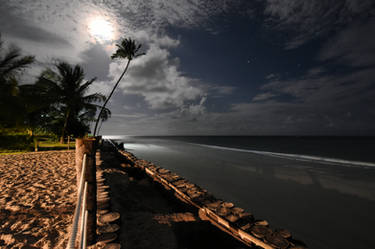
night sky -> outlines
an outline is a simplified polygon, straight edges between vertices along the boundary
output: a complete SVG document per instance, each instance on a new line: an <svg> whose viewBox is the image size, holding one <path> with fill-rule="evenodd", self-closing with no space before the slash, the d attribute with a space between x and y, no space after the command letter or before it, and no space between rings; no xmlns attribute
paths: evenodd
<svg viewBox="0 0 375 249"><path fill-rule="evenodd" d="M269 0L265 1L233 0L152 0L148 1L126 0L37 0L33 1L15 0L2 0L0 7L0 31L5 42L20 47L24 54L36 55L37 63L22 76L21 83L32 83L43 68L50 66L57 59L84 66L87 78L98 77L90 91L108 94L124 67L127 61L111 61L110 56L115 50L114 44L122 37L131 37L142 44L142 51L147 54L132 61L129 70L109 104L113 114L110 120L103 124L101 132L105 134L150 135L375 135L375 2L364 0Z"/></svg>

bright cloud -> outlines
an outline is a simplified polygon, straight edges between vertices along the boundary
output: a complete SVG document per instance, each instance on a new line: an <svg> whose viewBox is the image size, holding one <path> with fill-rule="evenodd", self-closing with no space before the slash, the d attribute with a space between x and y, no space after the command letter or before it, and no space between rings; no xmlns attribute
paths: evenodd
<svg viewBox="0 0 375 249"><path fill-rule="evenodd" d="M127 75L124 79L120 87L126 94L135 94L142 95L152 109L158 109L179 108L183 106L186 101L194 101L204 94L202 90L199 87L192 84L192 79L182 75L179 71L178 66L178 60L170 59L168 51L155 44L151 44L149 48L146 52L146 56L139 57L130 63L132 63ZM114 62L110 64L110 70L109 74L111 78L117 79L122 72L125 63Z"/></svg>

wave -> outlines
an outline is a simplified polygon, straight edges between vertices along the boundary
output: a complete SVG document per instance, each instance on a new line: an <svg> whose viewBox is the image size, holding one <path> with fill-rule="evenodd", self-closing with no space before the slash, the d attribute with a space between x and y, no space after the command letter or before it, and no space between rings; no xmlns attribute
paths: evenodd
<svg viewBox="0 0 375 249"><path fill-rule="evenodd" d="M281 153L266 151L262 151L236 148L221 146L203 144L193 143L189 144L215 149L227 150L232 151L250 153L269 156L287 159L294 160L313 162L325 164L341 165L348 166L372 167L375 167L375 163L358 161L353 161L334 158L329 158L316 156L304 155L295 154Z"/></svg>

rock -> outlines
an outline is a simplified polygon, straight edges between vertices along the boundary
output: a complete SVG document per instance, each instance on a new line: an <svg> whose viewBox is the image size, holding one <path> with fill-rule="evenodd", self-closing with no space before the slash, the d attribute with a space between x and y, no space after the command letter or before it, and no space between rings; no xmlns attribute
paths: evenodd
<svg viewBox="0 0 375 249"><path fill-rule="evenodd" d="M222 203L222 206L226 208L231 208L235 205L234 204L229 202L226 202Z"/></svg>
<svg viewBox="0 0 375 249"><path fill-rule="evenodd" d="M219 200L205 204L206 207L213 211L216 211L220 206L222 202L221 200Z"/></svg>
<svg viewBox="0 0 375 249"><path fill-rule="evenodd" d="M109 243L117 239L117 234L113 233L105 233L107 234L102 234L98 236L97 241L97 242L102 243Z"/></svg>
<svg viewBox="0 0 375 249"><path fill-rule="evenodd" d="M242 218L240 218L235 222L235 226L236 226L241 229L244 230L244 231L249 229L252 225L253 224L251 220L250 220L246 217Z"/></svg>
<svg viewBox="0 0 375 249"><path fill-rule="evenodd" d="M290 249L307 249L307 246L301 241L293 239L289 239L289 241L291 245Z"/></svg>
<svg viewBox="0 0 375 249"><path fill-rule="evenodd" d="M219 207L216 212L217 212L217 214L224 217L228 215L229 215L230 211L228 208L223 207Z"/></svg>
<svg viewBox="0 0 375 249"><path fill-rule="evenodd" d="M244 224L244 225L240 227L243 231L247 231L251 228L252 224L250 223L246 223L248 224Z"/></svg>
<svg viewBox="0 0 375 249"><path fill-rule="evenodd" d="M104 210L109 208L110 207L109 202L105 202L107 203L97 203L97 209L100 210Z"/></svg>
<svg viewBox="0 0 375 249"><path fill-rule="evenodd" d="M228 214L230 215L226 216L226 219L231 222L233 223L237 221L239 218L238 216L232 214Z"/></svg>
<svg viewBox="0 0 375 249"><path fill-rule="evenodd" d="M256 225L250 228L251 232L254 236L255 236L259 238L263 238L268 234L272 233L272 230L269 228L265 226Z"/></svg>
<svg viewBox="0 0 375 249"><path fill-rule="evenodd" d="M105 179L103 178L97 178L96 181L97 183L101 183L105 182Z"/></svg>
<svg viewBox="0 0 375 249"><path fill-rule="evenodd" d="M100 192L96 195L99 197L108 197L109 195L109 193L107 192Z"/></svg>
<svg viewBox="0 0 375 249"><path fill-rule="evenodd" d="M244 212L244 209L237 207L233 207L232 210L233 213L236 214L240 215L240 214Z"/></svg>
<svg viewBox="0 0 375 249"><path fill-rule="evenodd" d="M116 224L106 224L103 226L99 226L97 230L99 231L97 232L101 234L108 233L113 233L119 230L120 228L120 226Z"/></svg>
<svg viewBox="0 0 375 249"><path fill-rule="evenodd" d="M106 209L98 209L97 212L99 215L108 213L110 211Z"/></svg>
<svg viewBox="0 0 375 249"><path fill-rule="evenodd" d="M108 197L101 197L97 198L97 203L100 204L108 203L110 200L110 198Z"/></svg>
<svg viewBox="0 0 375 249"><path fill-rule="evenodd" d="M280 229L275 232L284 238L291 238L291 234L288 230L284 229Z"/></svg>
<svg viewBox="0 0 375 249"><path fill-rule="evenodd" d="M169 170L162 168L161 168L157 170L158 172L158 173L162 174L166 174L170 172Z"/></svg>
<svg viewBox="0 0 375 249"><path fill-rule="evenodd" d="M181 187L185 186L186 180L182 179L180 180L179 180L173 183L174 185L175 186L179 188L180 187Z"/></svg>
<svg viewBox="0 0 375 249"><path fill-rule="evenodd" d="M289 242L284 238L283 237L276 233L270 233L265 235L265 240L273 246L279 249L285 249L289 246Z"/></svg>
<svg viewBox="0 0 375 249"><path fill-rule="evenodd" d="M104 189L102 190L107 189L111 188L107 185L100 185L102 186L97 186L97 189Z"/></svg>
<svg viewBox="0 0 375 249"><path fill-rule="evenodd" d="M256 222L255 220L255 225L262 226L269 226L269 225L268 221L264 220L257 220Z"/></svg>
<svg viewBox="0 0 375 249"><path fill-rule="evenodd" d="M112 212L110 213L109 213L99 216L98 221L103 224L110 223L115 221L119 219L120 218L120 214L117 212Z"/></svg>
<svg viewBox="0 0 375 249"><path fill-rule="evenodd" d="M241 218L247 218L252 220L253 222L254 220L254 218L252 214L248 212L242 212L244 213L240 213L239 216Z"/></svg>
<svg viewBox="0 0 375 249"><path fill-rule="evenodd" d="M120 249L121 248L121 244L117 243L110 243L106 245L103 249Z"/></svg>

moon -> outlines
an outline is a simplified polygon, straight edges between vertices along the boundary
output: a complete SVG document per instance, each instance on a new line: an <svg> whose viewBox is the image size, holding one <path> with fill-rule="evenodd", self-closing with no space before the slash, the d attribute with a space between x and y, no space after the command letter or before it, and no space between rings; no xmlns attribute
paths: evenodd
<svg viewBox="0 0 375 249"><path fill-rule="evenodd" d="M114 37L114 31L113 26L112 24L101 17L96 17L90 21L88 27L89 32L92 36L101 41L109 41L113 39Z"/></svg>

